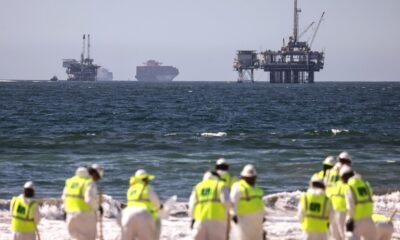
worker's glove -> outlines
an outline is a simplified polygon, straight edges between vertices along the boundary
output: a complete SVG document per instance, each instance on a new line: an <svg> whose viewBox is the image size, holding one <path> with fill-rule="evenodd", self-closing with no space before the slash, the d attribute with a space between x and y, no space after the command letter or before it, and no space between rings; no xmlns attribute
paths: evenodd
<svg viewBox="0 0 400 240"><path fill-rule="evenodd" d="M262 221L263 223L266 222L266 218L264 216Z"/></svg>
<svg viewBox="0 0 400 240"><path fill-rule="evenodd" d="M194 219L191 220L190 229L194 229L193 228L195 221Z"/></svg>
<svg viewBox="0 0 400 240"><path fill-rule="evenodd" d="M63 210L63 214L62 218L65 222L67 218L67 213Z"/></svg>
<svg viewBox="0 0 400 240"><path fill-rule="evenodd" d="M158 209L162 210L164 207L164 205L162 204L160 204L160 208Z"/></svg>
<svg viewBox="0 0 400 240"><path fill-rule="evenodd" d="M104 211L101 205L100 204L98 211L99 209L100 215L101 216L103 216Z"/></svg>
<svg viewBox="0 0 400 240"><path fill-rule="evenodd" d="M238 219L236 215L235 214L232 218L232 220L236 225L238 223Z"/></svg>
<svg viewBox="0 0 400 240"><path fill-rule="evenodd" d="M354 223L353 219L349 219L346 223L346 231L349 232L353 232L354 228Z"/></svg>

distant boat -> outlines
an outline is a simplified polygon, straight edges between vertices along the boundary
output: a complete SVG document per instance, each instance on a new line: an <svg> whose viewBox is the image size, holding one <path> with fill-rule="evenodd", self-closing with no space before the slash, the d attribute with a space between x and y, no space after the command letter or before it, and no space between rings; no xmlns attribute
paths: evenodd
<svg viewBox="0 0 400 240"><path fill-rule="evenodd" d="M174 78L179 74L179 70L176 68L172 66L162 66L162 63L158 62L154 60L149 60L143 65L145 66L137 66L136 69L136 74L135 78L139 81L148 82L168 82L173 81Z"/></svg>
<svg viewBox="0 0 400 240"><path fill-rule="evenodd" d="M57 76L53 76L50 80L51 81L58 81L58 80Z"/></svg>

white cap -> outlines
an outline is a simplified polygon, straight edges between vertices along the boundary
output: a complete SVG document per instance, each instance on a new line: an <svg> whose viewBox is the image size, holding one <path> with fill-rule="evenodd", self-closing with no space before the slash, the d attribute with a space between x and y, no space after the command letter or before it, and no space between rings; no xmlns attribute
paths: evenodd
<svg viewBox="0 0 400 240"><path fill-rule="evenodd" d="M103 167L98 164L93 164L90 166L91 168L96 170L100 177L101 178L103 178L104 174L104 170Z"/></svg>
<svg viewBox="0 0 400 240"><path fill-rule="evenodd" d="M320 183L324 184L324 182L323 177L322 179L319 175L318 177L318 174L314 174L311 178L310 180L310 184L313 183Z"/></svg>
<svg viewBox="0 0 400 240"><path fill-rule="evenodd" d="M333 156L328 156L328 158L327 156L323 162L324 165L333 166L334 166L335 162L335 157Z"/></svg>
<svg viewBox="0 0 400 240"><path fill-rule="evenodd" d="M349 153L345 151L345 152L340 153L338 157L340 161L340 159L345 159L350 161L351 162L352 162L352 158L350 154Z"/></svg>
<svg viewBox="0 0 400 240"><path fill-rule="evenodd" d="M256 175L256 171L255 167L251 164L247 164L247 166L246 164L240 174L243 177L255 177Z"/></svg>
<svg viewBox="0 0 400 240"><path fill-rule="evenodd" d="M78 176L83 177L87 177L89 175L88 172L87 168L83 167L78 167L75 172L75 175Z"/></svg>
<svg viewBox="0 0 400 240"><path fill-rule="evenodd" d="M25 189L34 189L34 183L31 181L29 181L25 183L23 187Z"/></svg>
<svg viewBox="0 0 400 240"><path fill-rule="evenodd" d="M135 178L140 179L148 178L150 180L154 179L155 176L153 175L148 174L146 171L147 170L142 169L138 169L140 170L137 170L135 174Z"/></svg>
<svg viewBox="0 0 400 240"><path fill-rule="evenodd" d="M341 177L346 174L349 173L353 172L352 168L350 166L344 165L343 165L340 170L339 174Z"/></svg>
<svg viewBox="0 0 400 240"><path fill-rule="evenodd" d="M228 164L225 158L219 158L216 163L216 165L219 165Z"/></svg>

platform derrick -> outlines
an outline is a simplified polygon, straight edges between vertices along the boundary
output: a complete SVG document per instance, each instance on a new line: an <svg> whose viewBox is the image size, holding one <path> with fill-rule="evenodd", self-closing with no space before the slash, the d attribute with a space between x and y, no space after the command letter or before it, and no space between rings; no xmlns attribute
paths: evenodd
<svg viewBox="0 0 400 240"><path fill-rule="evenodd" d="M317 34L319 28L324 16L324 12L322 15L313 34L310 44L305 41L300 41L300 39L314 24L314 22L309 25L300 35L299 32L299 14L301 11L297 6L297 0L294 0L294 20L293 33L287 44L283 40L283 45L281 49L277 51L269 50L263 51L258 54L254 51L238 51L237 57L235 60L235 66L240 66L235 68L239 75L238 82L242 82L244 80L243 76L246 76L246 72L248 72L250 76L250 80L254 82L254 69L260 69L270 73L270 83L314 83L314 73L323 69L324 65L324 52L314 51L311 48ZM243 64L237 59L245 59L250 58L251 55L251 61L242 61L249 64ZM257 60L253 58L254 56L259 58Z"/></svg>
<svg viewBox="0 0 400 240"><path fill-rule="evenodd" d="M237 52L237 55L234 62L234 69L239 72L238 73L238 77L237 81L241 83L244 82L254 82L254 70L259 68L259 58L258 60L256 51L250 50L241 50Z"/></svg>

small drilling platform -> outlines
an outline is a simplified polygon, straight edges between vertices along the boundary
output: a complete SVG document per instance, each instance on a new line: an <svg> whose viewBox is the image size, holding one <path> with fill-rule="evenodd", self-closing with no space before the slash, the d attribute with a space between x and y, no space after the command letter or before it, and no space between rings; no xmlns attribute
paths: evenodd
<svg viewBox="0 0 400 240"><path fill-rule="evenodd" d="M237 55L234 62L234 70L238 72L238 82L254 82L254 70L261 69L269 73L270 83L314 83L314 73L323 69L324 65L324 52L314 51L310 50L314 41L322 21L325 13L323 12L313 34L310 42L304 41L300 41L300 38L314 25L314 21L302 32L299 35L299 14L302 10L298 8L297 0L294 0L294 20L293 35L289 39L288 43L285 45L285 39L283 39L283 45L281 49L277 51L268 50L258 53L254 50L241 50L237 51Z"/></svg>
<svg viewBox="0 0 400 240"><path fill-rule="evenodd" d="M63 67L67 68L66 72L68 77L67 80L70 81L96 81L97 79L97 72L100 67L99 65L93 64L94 60L90 58L90 37L89 33L87 36L88 40L87 49L87 56L85 59L85 33L83 36L83 43L81 57L80 62L74 59L63 59Z"/></svg>

